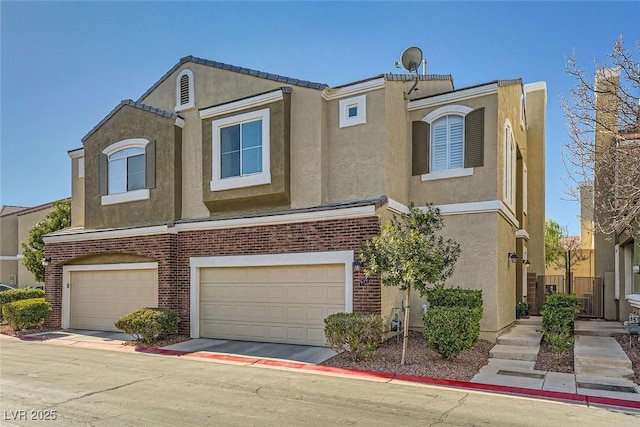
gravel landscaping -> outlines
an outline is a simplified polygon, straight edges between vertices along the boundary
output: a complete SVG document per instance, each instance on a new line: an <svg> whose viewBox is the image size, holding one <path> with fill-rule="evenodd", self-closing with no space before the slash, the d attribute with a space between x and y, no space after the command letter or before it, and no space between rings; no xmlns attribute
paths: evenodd
<svg viewBox="0 0 640 427"><path fill-rule="evenodd" d="M635 383L640 384L640 341L637 337L633 337L630 344L629 337L626 335L616 337L617 342L619 343L632 363L632 367L635 373Z"/></svg>
<svg viewBox="0 0 640 427"><path fill-rule="evenodd" d="M494 344L484 340L480 340L474 349L461 352L457 359L443 360L434 350L426 348L423 336L420 332L411 331L409 339L407 354L407 364L400 365L402 350L402 338L391 338L380 345L368 359L358 362L352 361L347 353L340 354L324 362L322 365L377 372L413 375L452 380L469 381L484 366L488 363L489 353Z"/></svg>
<svg viewBox="0 0 640 427"><path fill-rule="evenodd" d="M573 348L567 351L557 354L553 353L549 345L545 342L541 342L540 349L538 353L537 360L534 368L535 370L556 372L563 373L574 373L574 355Z"/></svg>

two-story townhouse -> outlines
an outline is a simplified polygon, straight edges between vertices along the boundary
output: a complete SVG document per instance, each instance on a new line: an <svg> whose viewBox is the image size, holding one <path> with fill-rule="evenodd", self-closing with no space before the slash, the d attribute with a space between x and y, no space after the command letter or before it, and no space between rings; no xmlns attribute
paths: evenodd
<svg viewBox="0 0 640 427"><path fill-rule="evenodd" d="M142 305L175 308L181 316L181 329L190 336L324 345L323 319L332 312L381 312L388 330L394 307L403 307L402 292L382 286L379 278L365 281L355 262L362 242L379 233L380 221L406 209L409 202L438 204L445 216L445 233L462 244L462 254L449 284L484 290L485 308L481 335L492 340L515 321L515 302L527 297L527 274L544 271L544 136L546 93L544 82L525 85L519 80L498 81L456 90L450 75L383 75L337 87L281 76L186 56L136 101L124 100L83 138L83 147L69 152L72 162L72 227L46 237L48 299L55 306L49 324L65 328L112 329L115 318ZM423 300L412 301L412 326L421 327L419 316ZM416 90L406 95L417 79Z"/></svg>

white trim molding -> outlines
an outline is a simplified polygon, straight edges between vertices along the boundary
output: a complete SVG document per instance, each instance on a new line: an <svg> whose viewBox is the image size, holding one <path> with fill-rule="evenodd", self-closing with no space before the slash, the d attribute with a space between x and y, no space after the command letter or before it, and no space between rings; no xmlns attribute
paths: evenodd
<svg viewBox="0 0 640 427"><path fill-rule="evenodd" d="M366 124L366 95L363 94L355 97L339 100L339 127L343 128L361 124ZM355 116L349 116L349 111L351 108L355 108L356 112Z"/></svg>
<svg viewBox="0 0 640 427"><path fill-rule="evenodd" d="M183 118L179 117L177 117L175 121L175 125L181 128L183 128L185 124L185 120Z"/></svg>
<svg viewBox="0 0 640 427"><path fill-rule="evenodd" d="M457 168L453 169L446 169L427 173L421 175L421 181L433 181L435 180L446 179L464 177L473 175L474 169L472 168Z"/></svg>
<svg viewBox="0 0 640 427"><path fill-rule="evenodd" d="M640 309L640 294L628 294L630 295L626 295L626 298L629 303L633 308Z"/></svg>
<svg viewBox="0 0 640 427"><path fill-rule="evenodd" d="M499 213L514 226L517 228L519 227L519 222L502 201L498 200L491 200L487 201L472 202L438 205L433 206L439 208L442 216L467 214L488 213ZM389 199L389 203L387 204L387 208L392 211L398 213L404 213L408 212L408 207L394 200ZM426 211L426 207L421 207L422 211Z"/></svg>
<svg viewBox="0 0 640 427"><path fill-rule="evenodd" d="M327 101L360 94L374 90L381 89L385 87L385 80L383 76L379 78L342 87L337 89L325 88L322 94L323 98Z"/></svg>
<svg viewBox="0 0 640 427"><path fill-rule="evenodd" d="M443 103L456 102L477 97L493 94L497 92L498 87L497 83L494 83L486 85L442 94L426 98L408 101L407 106L408 111L435 106Z"/></svg>
<svg viewBox="0 0 640 427"><path fill-rule="evenodd" d="M4 255L6 256L0 256L0 261L16 261L19 259L18 255L8 255L10 256Z"/></svg>
<svg viewBox="0 0 640 427"><path fill-rule="evenodd" d="M345 312L353 312L353 273L352 264L354 260L354 250L346 251L322 252L291 253L252 255L223 256L209 257L190 257L190 332L191 338L200 338L200 268L231 267L283 266L294 265L335 264L344 264L345 272Z"/></svg>
<svg viewBox="0 0 640 427"><path fill-rule="evenodd" d="M105 195L101 196L101 205L109 205L129 202L143 200L148 200L150 197L150 189L139 189L120 193Z"/></svg>
<svg viewBox="0 0 640 427"><path fill-rule="evenodd" d="M221 105L207 108L200 111L200 118L203 119L212 117L244 110L255 107L275 102L284 99L282 89L278 89L264 94L235 101Z"/></svg>
<svg viewBox="0 0 640 427"><path fill-rule="evenodd" d="M80 157L84 157L84 148L80 148L78 149L72 150L68 152L68 156L73 159L74 158Z"/></svg>
<svg viewBox="0 0 640 427"><path fill-rule="evenodd" d="M474 109L463 105L447 105L436 109L423 117L422 121L430 123L439 118L443 116L450 115L460 115L465 116Z"/></svg>
<svg viewBox="0 0 640 427"><path fill-rule="evenodd" d="M142 138L131 138L129 139L125 139L114 143L105 148L102 152L106 155L109 156L123 149L128 148L140 148L144 149L148 145L150 141L146 139Z"/></svg>
<svg viewBox="0 0 640 427"><path fill-rule="evenodd" d="M68 329L70 326L70 315L71 273L75 271L104 271L144 269L158 269L158 262L148 262L146 263L128 263L106 264L82 265L63 265L63 271L61 317L61 325L62 329Z"/></svg>
<svg viewBox="0 0 640 427"><path fill-rule="evenodd" d="M116 229L98 230L84 231L83 229L71 230L65 233L64 231L59 234L55 234L43 237L44 243L58 243L109 239L145 236L167 234L176 234L175 228L164 225L161 226L156 226L135 228L123 229Z"/></svg>
<svg viewBox="0 0 640 427"><path fill-rule="evenodd" d="M261 217L206 221L198 222L180 223L175 225L177 232L220 229L283 224L330 220L363 217L375 215L375 205L368 205L370 206L355 207L339 209L321 210L308 212L263 216Z"/></svg>
<svg viewBox="0 0 640 427"><path fill-rule="evenodd" d="M528 232L524 229L520 229L515 232L516 239L523 239L527 242L530 238L530 236Z"/></svg>

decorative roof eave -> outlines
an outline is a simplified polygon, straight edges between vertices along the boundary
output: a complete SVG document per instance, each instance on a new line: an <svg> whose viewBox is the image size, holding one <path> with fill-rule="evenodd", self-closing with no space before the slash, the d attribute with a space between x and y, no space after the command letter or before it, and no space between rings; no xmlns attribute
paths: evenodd
<svg viewBox="0 0 640 427"><path fill-rule="evenodd" d="M127 99L122 101L106 116L85 135L81 140L83 143L114 115L122 108L125 106L130 106L136 108L155 114L175 120L177 125L181 127L184 125L184 119L175 113L166 111L161 109L137 102L130 99Z"/></svg>

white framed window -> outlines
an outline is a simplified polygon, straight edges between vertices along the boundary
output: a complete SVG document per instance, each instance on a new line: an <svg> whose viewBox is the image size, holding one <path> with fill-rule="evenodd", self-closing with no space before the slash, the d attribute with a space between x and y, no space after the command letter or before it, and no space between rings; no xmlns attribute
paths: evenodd
<svg viewBox="0 0 640 427"><path fill-rule="evenodd" d="M430 171L433 172L452 169L460 169L464 167L464 117L460 115L447 115L437 119L431 123L431 136Z"/></svg>
<svg viewBox="0 0 640 427"><path fill-rule="evenodd" d="M268 108L212 121L212 179L210 185L212 191L216 191L267 184L271 183L270 164L270 111Z"/></svg>
<svg viewBox="0 0 640 427"><path fill-rule="evenodd" d="M182 111L191 108L195 106L194 93L194 80L193 71L186 69L179 73L176 79L176 104L175 111Z"/></svg>
<svg viewBox="0 0 640 427"><path fill-rule="evenodd" d="M102 205L106 205L146 199L149 199L149 190L146 186L146 150L149 140L137 138L124 140L112 144L103 150L103 155L106 156L106 176L101 178L105 180L106 194L102 195L101 200Z"/></svg>
<svg viewBox="0 0 640 427"><path fill-rule="evenodd" d="M366 95L361 95L355 97L339 100L340 120L340 128L352 126L360 124L366 124Z"/></svg>
<svg viewBox="0 0 640 427"><path fill-rule="evenodd" d="M504 174L503 179L504 183L503 188L503 200L512 211L515 212L516 180L516 143L513 134L511 124L507 118L504 128L504 154L503 158L504 162Z"/></svg>

